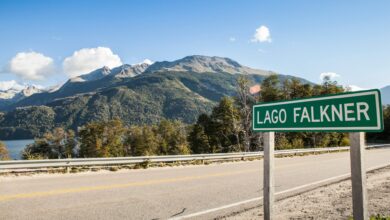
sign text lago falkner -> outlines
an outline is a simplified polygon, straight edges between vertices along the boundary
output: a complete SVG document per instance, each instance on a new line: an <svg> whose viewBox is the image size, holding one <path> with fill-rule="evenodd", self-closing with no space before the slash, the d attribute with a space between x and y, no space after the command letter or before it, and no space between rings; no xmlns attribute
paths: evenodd
<svg viewBox="0 0 390 220"><path fill-rule="evenodd" d="M380 92L377 90L364 91L303 99L259 104L253 106L253 129L256 131L379 131L383 130L382 113L382 109L380 101Z"/></svg>

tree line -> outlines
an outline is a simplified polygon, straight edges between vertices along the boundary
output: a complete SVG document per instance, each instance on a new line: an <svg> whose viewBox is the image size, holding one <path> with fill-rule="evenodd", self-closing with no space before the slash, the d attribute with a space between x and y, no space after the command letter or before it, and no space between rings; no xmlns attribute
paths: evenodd
<svg viewBox="0 0 390 220"><path fill-rule="evenodd" d="M56 158L95 157L114 157L131 156L164 155L187 154L191 153L186 137L188 126L179 121L163 120L158 125L137 125L128 127L124 126L121 120L116 118L108 121L92 122L88 123L79 130L76 138L74 131L61 128L57 128L52 131L47 133L41 138L37 138L34 143L29 145L22 151L22 159L30 159L47 158L52 159Z"/></svg>
<svg viewBox="0 0 390 220"><path fill-rule="evenodd" d="M345 92L344 88L326 77L321 85L316 85L308 83L303 83L297 79L289 79L281 81L277 75L271 75L263 80L260 86L260 91L254 94L250 93L250 89L253 84L246 76L240 76L237 81L237 92L235 97L223 97L209 114L200 114L195 124L189 125L177 120L163 120L153 125L141 125L125 126L119 118L106 121L95 121L87 123L77 131L56 128L40 137L35 139L34 143L27 146L22 153L22 159L62 158L109 157L156 155L169 155L209 153L219 153L245 151L255 151L262 150L262 133L252 132L252 107L254 103L281 100L285 100ZM343 146L349 145L348 133L326 132L289 132L287 133L276 133L276 149L305 148L320 147ZM390 106L384 107L385 131L381 133L371 133L367 135L370 140L388 140L390 129ZM7 159L6 147L0 144L0 159Z"/></svg>

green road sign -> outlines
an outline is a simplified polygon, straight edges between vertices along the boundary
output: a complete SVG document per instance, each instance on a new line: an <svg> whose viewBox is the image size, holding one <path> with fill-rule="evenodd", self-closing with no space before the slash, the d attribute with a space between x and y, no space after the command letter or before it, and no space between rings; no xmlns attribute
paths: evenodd
<svg viewBox="0 0 390 220"><path fill-rule="evenodd" d="M366 91L352 92L332 95L285 101L281 101L257 104L253 106L253 130L261 132L274 131L284 132L301 131L313 131L320 132L324 131L347 132L379 132L383 130L383 119L380 90L368 90Z"/></svg>

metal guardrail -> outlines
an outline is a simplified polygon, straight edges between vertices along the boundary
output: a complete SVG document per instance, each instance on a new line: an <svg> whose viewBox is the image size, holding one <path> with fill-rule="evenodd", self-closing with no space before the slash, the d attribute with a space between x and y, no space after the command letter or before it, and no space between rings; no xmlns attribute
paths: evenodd
<svg viewBox="0 0 390 220"><path fill-rule="evenodd" d="M135 164L145 162L155 163L164 162L176 162L198 160L218 160L235 159L257 157L262 156L264 152L242 152L238 153L226 153L204 154L180 155L154 156L124 157L100 158L80 158L58 159L32 160L20 160L0 161L0 170L23 169L39 168L60 167L83 166L97 166L112 165ZM348 147L331 147L329 148L309 148L303 149L281 150L275 151L275 156L293 155L298 154L309 153L332 152L347 150L350 148ZM376 148L390 147L390 144L383 144L381 145L371 145L366 147L367 149Z"/></svg>

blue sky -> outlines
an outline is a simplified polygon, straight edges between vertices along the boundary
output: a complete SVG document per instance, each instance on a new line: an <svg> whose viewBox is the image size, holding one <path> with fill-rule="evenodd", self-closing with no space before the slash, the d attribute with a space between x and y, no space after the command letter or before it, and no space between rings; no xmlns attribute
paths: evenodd
<svg viewBox="0 0 390 220"><path fill-rule="evenodd" d="M109 49L100 52L108 56L112 65L119 63L135 64L145 59L157 61L178 59L188 55L197 54L229 57L245 65L303 77L314 82L320 82L320 74L329 72L336 76L336 80L345 85L354 85L364 88L379 88L390 84L390 1L306 1L300 0L286 1L188 0L174 0L92 1L88 0L72 1L34 1L0 0L0 81L15 80L20 83L29 83L47 86L64 82L71 74L64 72L64 59L73 57L71 64L76 76L85 61L76 59L74 52L85 48L83 55L98 51L98 47ZM253 42L255 31L262 26L266 27L270 34L264 42ZM26 63L11 62L18 57L28 59L36 65L32 67L18 67ZM51 66L35 71L40 68L39 64Z"/></svg>

